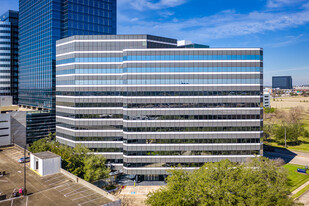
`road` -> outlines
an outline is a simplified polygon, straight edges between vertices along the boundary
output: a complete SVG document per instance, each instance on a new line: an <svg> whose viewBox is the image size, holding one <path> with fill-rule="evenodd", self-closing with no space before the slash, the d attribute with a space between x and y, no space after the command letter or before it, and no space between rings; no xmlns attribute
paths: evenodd
<svg viewBox="0 0 309 206"><path fill-rule="evenodd" d="M285 150L276 150L273 152L264 152L264 156L265 156L271 159L280 158L284 160L287 163L302 165L309 165L309 153L300 152Z"/></svg>

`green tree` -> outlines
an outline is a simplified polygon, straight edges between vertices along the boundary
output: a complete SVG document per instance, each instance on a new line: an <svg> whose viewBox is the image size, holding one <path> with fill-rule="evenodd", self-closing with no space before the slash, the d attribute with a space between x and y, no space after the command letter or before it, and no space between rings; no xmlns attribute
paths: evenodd
<svg viewBox="0 0 309 206"><path fill-rule="evenodd" d="M263 131L264 135L263 135L265 139L269 138L271 136L273 132L273 125L269 124L264 123L266 124L263 125Z"/></svg>
<svg viewBox="0 0 309 206"><path fill-rule="evenodd" d="M52 145L50 143L51 139L47 137L48 138L43 138L38 140L33 143L29 149L31 152L36 153L44 151L51 151L51 147Z"/></svg>
<svg viewBox="0 0 309 206"><path fill-rule="evenodd" d="M264 107L264 111L266 114L271 113L275 113L275 108L272 108Z"/></svg>
<svg viewBox="0 0 309 206"><path fill-rule="evenodd" d="M274 205L287 206L294 205L293 201L289 196L289 192L287 184L287 174L284 168L276 166L275 162L263 157L254 158L246 163L242 164L233 163L228 160L224 160L214 163L207 163L199 169L192 172L184 170L169 170L170 174L167 178L167 186L161 188L153 192L149 193L146 202L147 205L156 206L176 206L181 205L185 206L208 205L218 206L233 205L246 205L255 206L259 205L276 206Z"/></svg>
<svg viewBox="0 0 309 206"><path fill-rule="evenodd" d="M85 160L84 165L85 163L84 170L84 179L87 181L92 182L96 180L102 179L108 177L110 170L106 168L105 164L106 160L103 156L99 155L89 155Z"/></svg>
<svg viewBox="0 0 309 206"><path fill-rule="evenodd" d="M280 144L284 144L285 140L285 129L286 131L286 136L287 142L294 143L292 144L297 144L298 142L298 138L304 134L304 129L300 123L290 123L292 124L285 125L281 125L276 127L275 131L275 135L276 141Z"/></svg>

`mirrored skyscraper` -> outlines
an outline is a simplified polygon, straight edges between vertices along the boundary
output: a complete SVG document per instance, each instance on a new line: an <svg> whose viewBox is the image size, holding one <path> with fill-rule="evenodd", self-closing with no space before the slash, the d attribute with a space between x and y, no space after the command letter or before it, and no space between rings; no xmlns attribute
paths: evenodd
<svg viewBox="0 0 309 206"><path fill-rule="evenodd" d="M18 12L10 10L0 16L0 95L11 96L13 97L13 104L18 104Z"/></svg>
<svg viewBox="0 0 309 206"><path fill-rule="evenodd" d="M84 0L80 1L64 0L19 0L20 20L19 24L20 30L20 51L19 60L20 64L19 71L19 105L22 105L35 108L39 110L46 110L50 112L50 115L45 117L50 119L50 126L46 129L46 133L55 131L55 77L56 55L56 41L62 38L72 35L116 34L116 0ZM43 129L40 129L41 134Z"/></svg>

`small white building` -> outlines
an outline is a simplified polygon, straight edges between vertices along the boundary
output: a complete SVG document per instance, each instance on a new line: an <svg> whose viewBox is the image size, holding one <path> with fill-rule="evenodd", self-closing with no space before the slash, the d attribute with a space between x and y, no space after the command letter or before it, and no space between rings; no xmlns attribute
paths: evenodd
<svg viewBox="0 0 309 206"><path fill-rule="evenodd" d="M263 106L266 108L270 108L271 107L270 102L270 93L266 92L263 92Z"/></svg>
<svg viewBox="0 0 309 206"><path fill-rule="evenodd" d="M60 156L48 151L44 152L43 152L32 154L31 152L30 157L30 168L35 171L40 175L43 176L59 173L61 168L61 158Z"/></svg>

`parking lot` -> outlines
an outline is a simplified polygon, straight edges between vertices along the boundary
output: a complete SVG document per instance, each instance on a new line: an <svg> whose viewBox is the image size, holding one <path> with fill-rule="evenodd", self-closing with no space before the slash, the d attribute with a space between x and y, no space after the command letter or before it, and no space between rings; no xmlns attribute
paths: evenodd
<svg viewBox="0 0 309 206"><path fill-rule="evenodd" d="M23 152L15 147L8 147L6 148L0 148L0 171L6 171L7 175L0 177L0 192L7 196L7 200L0 201L0 206L10 206L14 205L19 206L23 205L38 206L45 205L43 206L74 205L82 206L97 205L103 205L111 201L95 191L78 183L73 182L72 180L61 173L56 174L43 177L40 176L27 167L27 181L26 186L28 193L28 197L19 197L10 199L14 189L18 190L19 188L24 187L24 181L23 164L18 163L19 158L23 157Z"/></svg>

